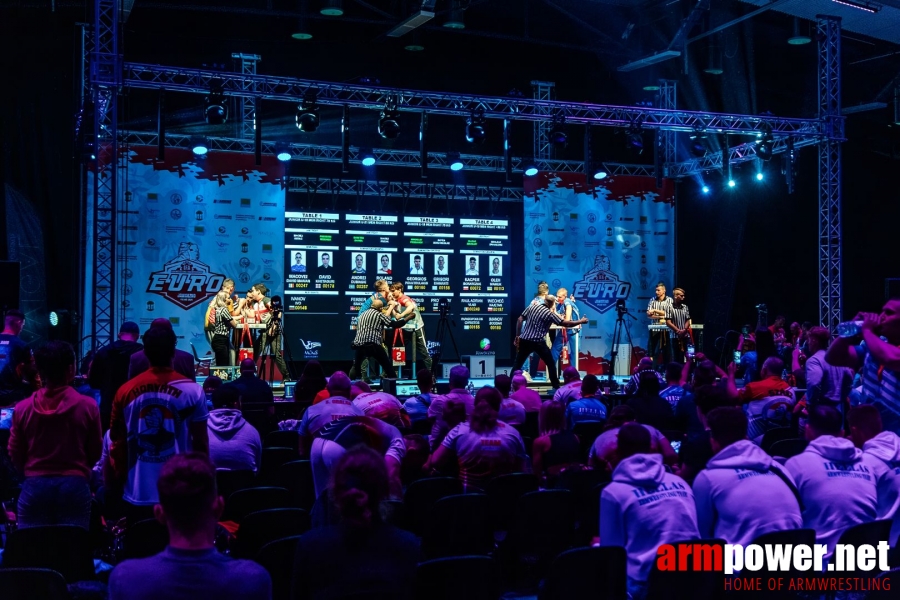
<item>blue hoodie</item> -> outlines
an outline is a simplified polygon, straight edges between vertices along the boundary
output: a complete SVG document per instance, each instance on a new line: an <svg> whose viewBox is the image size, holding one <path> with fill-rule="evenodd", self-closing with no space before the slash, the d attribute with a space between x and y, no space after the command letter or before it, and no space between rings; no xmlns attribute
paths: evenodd
<svg viewBox="0 0 900 600"><path fill-rule="evenodd" d="M900 531L900 519L896 518L896 514L900 506L900 436L890 431L884 431L863 444L863 454L869 454L881 460L891 472L890 482L879 496L879 502L878 519L893 519L893 525L890 535L890 543L896 544Z"/></svg>

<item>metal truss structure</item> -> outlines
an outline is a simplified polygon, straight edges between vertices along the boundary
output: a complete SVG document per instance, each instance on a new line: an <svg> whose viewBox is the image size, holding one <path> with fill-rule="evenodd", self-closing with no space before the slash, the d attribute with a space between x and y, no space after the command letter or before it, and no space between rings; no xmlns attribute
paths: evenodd
<svg viewBox="0 0 900 600"><path fill-rule="evenodd" d="M256 104L255 100L241 94L238 98L240 117L238 125L241 138L253 140L254 136L255 126ZM255 76L257 72L257 64L261 59L260 55L252 54L233 53L231 57L240 63L240 72L242 76Z"/></svg>
<svg viewBox="0 0 900 600"><path fill-rule="evenodd" d="M819 41L818 84L819 117L825 130L825 138L818 146L819 186L818 202L819 216L819 305L820 323L833 331L842 318L841 301L841 142L844 131L844 119L841 115L841 18L818 15L817 20L817 36Z"/></svg>
<svg viewBox="0 0 900 600"><path fill-rule="evenodd" d="M664 174L668 176L668 170L670 165L674 165L677 161L676 140L676 132L668 129L660 132L661 137L662 163L664 170ZM677 83L672 80L659 79L659 85L658 108L665 110L675 110L677 99Z"/></svg>
<svg viewBox="0 0 900 600"><path fill-rule="evenodd" d="M536 160L542 160L549 161L555 157L554 147L550 141L550 135L553 124L552 121L541 120L534 122L533 129L533 140L534 144L533 157ZM550 101L555 100L555 83L535 80L531 82L534 99L540 102ZM550 111L543 104L542 107L544 114L551 115Z"/></svg>
<svg viewBox="0 0 900 600"><path fill-rule="evenodd" d="M461 185L449 183L407 182L338 179L291 176L288 181L288 191L294 193L366 196L380 198L387 197L425 199L433 201L455 201L522 202L524 196L522 188L517 188L502 186L489 186Z"/></svg>

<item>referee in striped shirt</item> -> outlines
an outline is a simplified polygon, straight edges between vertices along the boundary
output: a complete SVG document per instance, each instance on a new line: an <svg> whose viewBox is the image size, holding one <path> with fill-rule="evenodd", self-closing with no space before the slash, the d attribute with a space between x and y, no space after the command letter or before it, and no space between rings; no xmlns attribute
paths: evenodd
<svg viewBox="0 0 900 600"><path fill-rule="evenodd" d="M654 366L661 364L666 364L671 361L671 347L668 330L662 331L649 331L648 356L654 360ZM648 303L647 315L655 323L665 324L671 313L672 299L666 295L666 286L660 281L655 288L656 297ZM657 363L657 355L660 351L663 355L661 361Z"/></svg>
<svg viewBox="0 0 900 600"><path fill-rule="evenodd" d="M688 343L692 343L690 335L691 321L690 313L688 307L684 302L685 296L684 290L680 288L673 288L673 301L667 321L668 327L672 330L674 335L673 343L674 361L684 364L686 347Z"/></svg>
<svg viewBox="0 0 900 600"><path fill-rule="evenodd" d="M386 377L395 378L396 374L383 345L385 329L395 329L404 325L406 321L396 320L392 321L390 317L382 313L381 309L385 306L381 298L375 298L370 307L359 315L357 322L357 331L355 339L351 346L355 351L354 367L352 373L361 374L362 365L364 358L374 358L382 368ZM392 300L388 306L391 310L396 304Z"/></svg>
<svg viewBox="0 0 900 600"><path fill-rule="evenodd" d="M552 324L568 328L577 326L589 322L586 316L576 321L566 320L552 309L556 303L556 297L552 295L546 295L542 303L534 302L523 312L517 324L517 334L516 338L517 354L513 371L521 369L526 359L532 352L537 353L547 366L551 382L552 388L560 388L560 383L556 367L550 350L544 340ZM521 324L524 319L524 328Z"/></svg>

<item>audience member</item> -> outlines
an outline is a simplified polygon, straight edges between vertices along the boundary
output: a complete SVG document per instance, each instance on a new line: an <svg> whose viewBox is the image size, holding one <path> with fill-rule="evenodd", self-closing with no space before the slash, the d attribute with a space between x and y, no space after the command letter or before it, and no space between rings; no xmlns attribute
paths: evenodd
<svg viewBox="0 0 900 600"><path fill-rule="evenodd" d="M428 419L428 409L432 401L432 389L434 385L434 379L432 373L429 369L419 369L416 374L417 384L420 392L418 395L408 398L403 405L403 407L410 419L412 423Z"/></svg>
<svg viewBox="0 0 900 600"><path fill-rule="evenodd" d="M770 356L762 365L759 379L746 384L739 392L739 399L746 404L776 396L793 398L793 394L790 388L790 384L782 379L781 375L784 368L784 362L776 356Z"/></svg>
<svg viewBox="0 0 900 600"><path fill-rule="evenodd" d="M567 466L577 464L581 462L580 444L577 436L566 428L566 406L556 400L544 403L539 414L539 436L534 440L532 448L532 461L534 474L545 487L552 487L561 470Z"/></svg>
<svg viewBox="0 0 900 600"><path fill-rule="evenodd" d="M406 454L402 463L400 477L404 489L411 483L427 476L424 466L427 462L430 455L430 450L428 442L423 435L417 434L409 434L404 437L406 448Z"/></svg>
<svg viewBox="0 0 900 600"><path fill-rule="evenodd" d="M242 404L269 402L274 402L274 397L272 388L264 381L259 378L256 374L256 364L252 358L244 358L240 364L240 376L233 381L227 383L222 387L231 387L238 391Z"/></svg>
<svg viewBox="0 0 900 600"><path fill-rule="evenodd" d="M511 386L511 379L508 375L502 374L497 374L494 381L494 386L501 395L503 399L499 413L499 419L504 422L510 425L520 425L525 423L526 417L526 412L524 406L516 400L509 397Z"/></svg>
<svg viewBox="0 0 900 600"><path fill-rule="evenodd" d="M112 343L98 350L91 363L88 378L89 386L100 391L100 407L101 423L104 431L108 430L112 406L112 402L116 392L128 379L129 364L131 356L143 348L142 344L137 342L140 332L137 322L126 321L119 328L118 339Z"/></svg>
<svg viewBox="0 0 900 600"><path fill-rule="evenodd" d="M388 495L388 475L384 461L378 453L368 448L354 448L343 454L337 462L332 476L331 495L342 520L339 525L311 530L300 538L294 557L292 599L299 600L334 598L389 598L401 600L412 598L417 564L420 559L418 539L412 534L384 523L380 516L379 505Z"/></svg>
<svg viewBox="0 0 900 600"><path fill-rule="evenodd" d="M32 362L31 352L19 336L24 326L25 320L24 314L17 310L9 310L4 318L4 327L0 336L0 406L11 406L20 400L29 396L36 388L34 381L36 374L33 368L29 368Z"/></svg>
<svg viewBox="0 0 900 600"><path fill-rule="evenodd" d="M758 381L761 377L760 370L766 359L777 355L773 331L769 328L761 327L756 330L755 337L755 349L744 354L741 358L740 364L744 369L744 382L745 386L751 382Z"/></svg>
<svg viewBox="0 0 900 600"><path fill-rule="evenodd" d="M312 359L307 362L294 388L294 401L304 405L314 403L322 391L326 389L327 381L324 370L318 360Z"/></svg>
<svg viewBox="0 0 900 600"><path fill-rule="evenodd" d="M10 364L14 365L25 361L22 357L28 350L27 346L19 337L24 327L25 319L25 314L16 309L7 311L4 317L4 327L0 335L0 374Z"/></svg>
<svg viewBox="0 0 900 600"><path fill-rule="evenodd" d="M787 460L785 467L794 480L801 495L803 507L803 526L816 530L817 543L827 544L830 555L842 531L851 526L875 520L878 515L878 496L887 491L889 471L881 460L856 448L851 440L840 437L842 417L834 408L821 405L810 409L805 435L810 442L805 451Z"/></svg>
<svg viewBox="0 0 900 600"><path fill-rule="evenodd" d="M714 408L708 416L712 449L715 454L695 479L693 485L700 536L704 538L717 538L731 544L739 544L746 547L758 536L771 532L802 528L803 523L797 490L784 468L756 445L746 439L748 420L743 411L736 407Z"/></svg>
<svg viewBox="0 0 900 600"><path fill-rule="evenodd" d="M100 459L102 448L102 435L99 412L95 399L80 395L70 386L75 376L75 354L70 344L52 340L36 352L35 359L44 387L16 405L8 445L9 456L13 464L25 477L18 500L17 516L19 528L59 524L70 524L89 529L91 499L90 481L92 466Z"/></svg>
<svg viewBox="0 0 900 600"><path fill-rule="evenodd" d="M580 374L575 367L569 366L564 369L563 374L563 384L560 388L556 390L553 396L553 400L562 403L564 407L570 402L581 397L581 388L582 384Z"/></svg>
<svg viewBox="0 0 900 600"><path fill-rule="evenodd" d="M527 380L521 371L516 371L512 378L512 392L509 397L517 401L522 404L526 412L538 412L542 404L542 400L538 392L527 387Z"/></svg>
<svg viewBox="0 0 900 600"><path fill-rule="evenodd" d="M844 401L848 396L853 383L854 371L848 367L830 365L827 361L826 356L831 337L830 331L824 327L812 327L808 333L808 345L810 354L805 363L806 385L806 400L811 405L824 403L842 410Z"/></svg>
<svg viewBox="0 0 900 600"><path fill-rule="evenodd" d="M602 422L606 420L607 414L607 406L597 395L599 388L599 380L594 374L587 374L581 383L581 398L571 401L566 407L566 420L568 429L572 430L577 422Z"/></svg>
<svg viewBox="0 0 900 600"><path fill-rule="evenodd" d="M366 393L362 393L354 397L353 402L356 407L363 411L366 416L372 417L385 422L395 427L402 428L408 427L410 423L409 419L403 410L403 406L396 397L385 392L370 392Z"/></svg>
<svg viewBox="0 0 900 600"><path fill-rule="evenodd" d="M349 397L351 393L351 381L345 372L337 371L330 378L327 386L330 396L325 400L307 408L297 427L300 438L300 444L299 451L301 456L308 456L313 440L321 428L331 422L347 416L364 416L363 411L353 404Z"/></svg>
<svg viewBox="0 0 900 600"><path fill-rule="evenodd" d="M659 396L663 398L669 403L674 413L678 404L686 392L682 382L682 378L685 371L685 366L677 362L666 364L665 375L665 387L660 391Z"/></svg>
<svg viewBox="0 0 900 600"><path fill-rule="evenodd" d="M173 370L192 381L196 381L196 375L193 354L175 348L173 362ZM131 355L129 362L128 378L132 379L141 374L149 370L152 366L144 350L140 350ZM156 318L151 323L150 328L160 328L170 331L174 334L174 329L170 321L165 318Z"/></svg>
<svg viewBox="0 0 900 600"><path fill-rule="evenodd" d="M223 386L213 393L212 400L214 408L209 414L208 424L209 436L209 450L210 460L217 469L230 470L247 470L258 471L262 452L262 444L258 431L244 419L241 410L241 400L238 390L231 386Z"/></svg>
<svg viewBox="0 0 900 600"><path fill-rule="evenodd" d="M470 417L473 412L475 400L473 396L468 392L467 387L469 379L469 369L462 365L457 365L452 368L449 375L449 383L450 391L445 395L436 395L432 397L432 401L428 409L427 417L435 420L432 432L434 436L442 427L441 422L443 418L444 405L448 399L453 399L464 404L466 411L466 416Z"/></svg>
<svg viewBox="0 0 900 600"><path fill-rule="evenodd" d="M176 336L170 328L152 327L143 335L144 353L152 368L127 381L118 391L112 403L109 468L105 474L106 487L114 485L123 486L125 509L129 516L149 518L153 506L158 502L157 484L163 465L175 455L193 450L208 455L207 408L205 396L201 386L185 378L172 368L175 354Z"/></svg>
<svg viewBox="0 0 900 600"><path fill-rule="evenodd" d="M697 517L693 492L686 482L676 475L666 472L660 454L651 453L651 434L647 427L627 422L617 432L618 462L612 474L612 481L602 490L600 505L600 543L604 546L623 546L627 554L628 589L633 598L643 597L647 580L660 545L685 540L698 538Z"/></svg>
<svg viewBox="0 0 900 600"><path fill-rule="evenodd" d="M654 371L644 371L640 373L637 392L627 403L635 412L637 422L650 425L658 429L672 429L674 421L672 407L667 401L660 397L660 385L658 374Z"/></svg>
<svg viewBox="0 0 900 600"><path fill-rule="evenodd" d="M634 369L631 377L624 387L624 391L626 395L631 395L635 394L639 386L641 375L644 372L651 372L658 380L661 388L666 386L665 378L654 369L652 357L643 357Z"/></svg>
<svg viewBox="0 0 900 600"><path fill-rule="evenodd" d="M215 598L219 600L270 600L272 593L272 581L264 568L251 561L233 559L219 552L214 545L217 522L223 513L224 501L217 493L215 469L204 454L192 452L175 456L164 465L157 482L159 503L154 506L154 517L168 529L169 543L165 550L153 557L124 561L113 570L109 582L109 600L194 600L198 598Z"/></svg>
<svg viewBox="0 0 900 600"><path fill-rule="evenodd" d="M512 381L510 376L504 373L498 373L494 379L494 388L500 392L503 399L509 398L511 391L511 387Z"/></svg>
<svg viewBox="0 0 900 600"><path fill-rule="evenodd" d="M441 444L448 433L458 425L466 421L467 417L465 412L466 408L463 402L452 399L448 399L444 407L442 420L436 421L430 436L430 443L431 451L434 452Z"/></svg>
<svg viewBox="0 0 900 600"><path fill-rule="evenodd" d="M526 456L523 440L518 431L497 418L502 398L495 388L485 387L478 391L474 410L468 422L459 424L449 432L432 456L431 466L438 469L448 466L453 462L458 463L460 478L466 486L482 487L493 477L522 470Z"/></svg>
<svg viewBox="0 0 900 600"><path fill-rule="evenodd" d="M690 395L689 403L693 410L696 420L699 424L699 430L689 431L679 449L676 473L691 484L698 473L705 468L708 462L714 455L707 421L707 417L713 409L729 406L734 406L734 402L728 395L725 389L716 385L706 385L697 389L695 393ZM687 397L684 402L688 402Z"/></svg>
<svg viewBox="0 0 900 600"><path fill-rule="evenodd" d="M630 407L623 405L614 408L610 413L606 430L596 438L591 448L589 456L589 464L596 468L612 470L617 461L617 438L619 430L624 424L635 422L636 418L635 411ZM668 439L658 430L648 425L643 425L650 433L652 452L662 454L665 464L675 464L677 456Z"/></svg>

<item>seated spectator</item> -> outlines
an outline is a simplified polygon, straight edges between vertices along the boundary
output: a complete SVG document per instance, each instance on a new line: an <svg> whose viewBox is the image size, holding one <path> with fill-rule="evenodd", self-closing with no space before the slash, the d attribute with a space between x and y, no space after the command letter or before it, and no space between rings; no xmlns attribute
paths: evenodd
<svg viewBox="0 0 900 600"><path fill-rule="evenodd" d="M785 467L795 481L803 502L803 527L816 530L817 543L827 544L830 555L842 531L851 526L876 520L878 516L879 497L889 489L891 473L881 460L855 447L851 440L841 437L842 416L833 408L820 405L810 409L805 435L810 442L805 451L787 460Z"/></svg>
<svg viewBox="0 0 900 600"><path fill-rule="evenodd" d="M247 404L265 402L274 402L274 397L272 388L264 381L259 378L256 374L256 365L253 359L248 358L241 360L240 367L240 376L233 381L225 384L225 387L231 387L236 389L239 393L242 404Z"/></svg>
<svg viewBox="0 0 900 600"><path fill-rule="evenodd" d="M602 490L600 505L600 543L604 546L623 546L627 554L628 589L633 598L642 598L659 545L698 538L697 517L693 492L686 482L676 475L666 472L660 454L651 453L651 433L646 427L628 422L617 431L618 460L610 483Z"/></svg>
<svg viewBox="0 0 900 600"><path fill-rule="evenodd" d="M755 349L744 354L741 358L740 363L744 370L744 382L745 386L752 382L761 380L761 368L767 358L777 355L774 337L774 332L768 328L762 327L756 330L755 337Z"/></svg>
<svg viewBox="0 0 900 600"><path fill-rule="evenodd" d="M564 407L570 402L581 397L581 388L582 384L579 371L574 367L570 366L563 370L563 385L554 392L553 400L562 403Z"/></svg>
<svg viewBox="0 0 900 600"><path fill-rule="evenodd" d="M846 416L849 429L849 437L856 447L862 449L864 453L879 459L894 475L889 478L890 484L879 497L878 519L893 519L893 525L889 539L895 543L900 535L900 518L897 518L897 513L900 508L900 436L890 431L884 431L880 414L877 408L871 405L862 405L851 408ZM810 332L810 339L814 335Z"/></svg>
<svg viewBox="0 0 900 600"><path fill-rule="evenodd" d="M699 388L683 401L694 408L695 417L700 425L700 432L688 432L679 450L676 473L691 484L698 473L706 467L707 463L714 455L707 422L707 416L713 410L721 407L734 406L734 402L728 395L725 389L716 385L706 385Z"/></svg>
<svg viewBox="0 0 900 600"><path fill-rule="evenodd" d="M222 379L217 376L213 375L206 378L203 383L202 387L208 401L211 401L213 393L223 385Z"/></svg>
<svg viewBox="0 0 900 600"><path fill-rule="evenodd" d="M370 392L357 395L353 400L354 405L361 410L367 416L379 419L395 427L402 428L408 427L410 423L409 419L403 411L403 406L398 399L394 396L385 392Z"/></svg>
<svg viewBox="0 0 900 600"><path fill-rule="evenodd" d="M379 505L388 495L388 476L383 458L370 448L358 447L345 452L337 462L332 476L331 495L342 520L339 525L315 529L303 535L298 543L294 559L292 599L299 600L353 597L411 599L419 555L419 541L414 535L381 521Z"/></svg>
<svg viewBox="0 0 900 600"><path fill-rule="evenodd" d="M195 369L194 358L192 354L176 348L173 360L173 368L175 372L192 381L196 381L196 373ZM149 370L152 366L144 350L139 350L131 355L129 360L128 379L132 379L141 374ZM170 321L165 318L158 318L151 322L150 329L158 328L174 333L173 327Z"/></svg>
<svg viewBox="0 0 900 600"><path fill-rule="evenodd" d="M75 354L68 342L50 341L35 353L35 361L44 387L17 404L14 412L8 445L9 456L16 469L25 476L17 506L18 528L24 528L47 525L68 524L88 529L91 509L90 479L93 466L102 454L102 435L99 410L95 399L80 395L70 386L75 376Z"/></svg>
<svg viewBox="0 0 900 600"><path fill-rule="evenodd" d="M694 480L693 487L697 511L699 531L702 538L720 538L731 544L749 545L756 537L767 533L801 528L803 522L796 489L784 468L756 445L746 439L748 419L742 410L736 407L714 408L708 415L712 450L715 454Z"/></svg>
<svg viewBox="0 0 900 600"><path fill-rule="evenodd" d="M207 423L209 434L209 448L210 460L217 469L232 470L248 470L257 471L261 460L262 444L259 434L256 429L243 418L241 410L241 400L236 388L229 386L223 386L214 392L212 399L214 410L210 411Z"/></svg>
<svg viewBox="0 0 900 600"><path fill-rule="evenodd" d="M671 405L659 395L660 389L660 383L656 371L642 371L640 375L637 392L627 403L635 412L637 422L650 425L658 429L672 429L674 420Z"/></svg>
<svg viewBox="0 0 900 600"><path fill-rule="evenodd" d="M638 364L634 369L631 377L624 387L624 391L626 395L632 395L637 392L639 385L641 374L645 372L650 372L657 378L661 389L666 386L665 378L653 368L653 359L650 357L645 357L640 360Z"/></svg>
<svg viewBox="0 0 900 600"><path fill-rule="evenodd" d="M685 365L675 362L666 365L665 377L666 383L664 388L660 391L659 395L667 401L671 406L674 413L679 402L686 392L682 382L683 373L685 373Z"/></svg>
<svg viewBox="0 0 900 600"><path fill-rule="evenodd" d="M420 393L416 396L410 397L404 402L403 407L410 419L412 423L428 419L428 409L431 403L434 380L432 373L429 369L419 369L416 375L417 383Z"/></svg>
<svg viewBox="0 0 900 600"><path fill-rule="evenodd" d="M826 327L812 327L808 333L809 357L805 362L806 394L807 402L811 405L822 403L834 407L843 412L844 399L848 397L853 382L854 374L853 370L848 367L830 365L826 360L826 353L831 340L831 333Z"/></svg>
<svg viewBox="0 0 900 600"><path fill-rule="evenodd" d="M428 475L424 468L427 462L431 452L427 441L424 436L417 434L409 434L404 437L406 448L406 453L402 463L400 477L404 489L411 483Z"/></svg>
<svg viewBox="0 0 900 600"><path fill-rule="evenodd" d="M434 395L427 414L428 418L434 419L434 425L432 431L433 436L447 426L442 423L444 406L448 399L453 399L463 404L465 408L467 417L471 416L473 412L475 401L474 397L466 390L469 380L469 369L462 365L457 365L450 370L449 383L450 391L445 395Z"/></svg>
<svg viewBox="0 0 900 600"><path fill-rule="evenodd" d="M749 408L752 414L758 414L758 410L753 410L759 404L755 401L765 401L768 397L779 396L794 397L789 384L780 377L784 369L784 363L779 357L771 356L763 363L759 380L751 382L739 391L739 398L746 404L752 404Z"/></svg>
<svg viewBox="0 0 900 600"><path fill-rule="evenodd" d="M448 399L444 407L442 420L435 423L436 427L433 428L430 437L430 445L432 453L439 447L446 436L453 428L467 420L466 412L466 408L463 402L452 399Z"/></svg>
<svg viewBox="0 0 900 600"><path fill-rule="evenodd" d="M698 417L695 391L705 386L712 386L721 390L723 398L732 398L737 399L738 393L736 388L735 375L736 364L732 363L728 366L728 372L723 371L711 361L704 358L700 360L692 372L691 382L685 385L686 393L675 407L675 429L687 431L688 436L705 434L705 427ZM728 401L729 405L734 405L740 403ZM716 381L717 376L721 377L721 381Z"/></svg>
<svg viewBox="0 0 900 600"><path fill-rule="evenodd" d="M527 387L527 380L521 371L517 371L512 378L512 391L509 397L517 401L522 404L526 412L538 412L542 404L542 400L539 393Z"/></svg>
<svg viewBox="0 0 900 600"><path fill-rule="evenodd" d="M560 471L565 467L582 462L578 437L570 431L566 431L566 407L556 400L544 403L539 414L539 437L534 440L532 448L532 456L533 472L544 487L552 487Z"/></svg>
<svg viewBox="0 0 900 600"><path fill-rule="evenodd" d="M294 401L303 405L315 403L327 397L327 394L320 399L318 395L326 389L327 381L324 370L318 360L312 359L307 362L294 388Z"/></svg>
<svg viewBox="0 0 900 600"><path fill-rule="evenodd" d="M635 422L636 416L633 409L625 405L614 408L610 413L605 430L594 442L591 448L589 456L589 464L595 468L612 470L618 460L617 455L617 436L620 428L625 424ZM648 425L642 425L650 432L651 442L651 452L662 454L665 464L674 464L677 456L668 439L658 430Z"/></svg>
<svg viewBox="0 0 900 600"><path fill-rule="evenodd" d="M500 393L503 399L499 413L499 419L504 422L510 425L519 425L524 424L526 419L524 406L519 402L514 399L509 398L511 386L511 378L504 374L499 374L495 377L494 386Z"/></svg>
<svg viewBox="0 0 900 600"><path fill-rule="evenodd" d="M264 568L250 560L235 560L219 552L214 545L217 522L223 511L225 501L217 494L215 470L205 455L192 452L175 456L165 464L157 482L159 503L154 506L154 517L168 529L169 541L167 548L153 557L124 561L113 570L109 582L109 600L194 600L198 598L215 598L219 600L270 600L272 592L271 579Z"/></svg>
<svg viewBox="0 0 900 600"><path fill-rule="evenodd" d="M352 400L358 396L365 393L370 393L373 391L367 382L363 380L354 380L351 385L351 393L349 397Z"/></svg>
<svg viewBox="0 0 900 600"><path fill-rule="evenodd" d="M571 431L577 422L602 422L606 420L607 414L607 406L597 395L599 388L599 380L594 374L587 374L581 383L581 397L570 402L566 407L566 413L567 429Z"/></svg>
<svg viewBox="0 0 900 600"><path fill-rule="evenodd" d="M502 400L500 393L493 388L485 387L477 392L475 409L468 422L459 424L450 431L431 457L430 466L439 469L450 467L453 463L458 464L460 478L464 485L482 487L493 477L523 470L526 454L524 444L521 436L517 430L498 419L500 405Z"/></svg>
<svg viewBox="0 0 900 600"><path fill-rule="evenodd" d="M329 398L317 404L313 404L307 408L300 422L295 425L300 437L300 444L299 451L301 456L308 456L313 439L318 433L321 428L331 422L347 416L363 416L364 412L355 405L349 398L351 391L351 383L349 378L345 373L338 371L331 376L328 383Z"/></svg>

